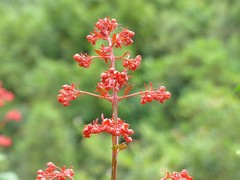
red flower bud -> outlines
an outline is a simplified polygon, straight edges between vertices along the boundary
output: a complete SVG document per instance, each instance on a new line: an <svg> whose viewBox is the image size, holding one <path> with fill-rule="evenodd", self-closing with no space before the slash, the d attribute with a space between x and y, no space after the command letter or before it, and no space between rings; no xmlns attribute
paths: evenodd
<svg viewBox="0 0 240 180"><path fill-rule="evenodd" d="M126 46L131 45L133 42L133 40L131 39L134 35L135 33L127 29L123 29L122 32L119 33L116 38L116 43L115 47L118 48L118 47L121 48L122 46L122 44Z"/></svg>
<svg viewBox="0 0 240 180"><path fill-rule="evenodd" d="M72 86L67 85L63 85L61 90L59 90L59 94L60 93L57 97L58 97L58 101L65 106L71 105L70 104L71 101L76 99L80 94L80 92L79 91L75 89L74 84L70 85Z"/></svg>
<svg viewBox="0 0 240 180"><path fill-rule="evenodd" d="M86 68L88 68L89 67L92 60L92 57L87 55L86 53L84 54L81 53L79 56L79 54L75 54L73 57L73 59L79 63L79 66Z"/></svg>
<svg viewBox="0 0 240 180"><path fill-rule="evenodd" d="M144 104L152 101L153 100L159 101L160 103L164 103L166 99L167 100L170 99L171 95L171 93L165 90L167 89L163 86L161 86L156 90L155 91L152 87L152 85L150 82L150 87L143 93L141 95L141 104Z"/></svg>

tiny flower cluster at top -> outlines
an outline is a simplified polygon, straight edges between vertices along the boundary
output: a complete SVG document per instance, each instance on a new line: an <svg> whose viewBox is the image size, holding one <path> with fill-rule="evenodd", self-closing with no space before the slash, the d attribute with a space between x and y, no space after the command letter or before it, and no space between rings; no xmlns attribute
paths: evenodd
<svg viewBox="0 0 240 180"><path fill-rule="evenodd" d="M95 27L94 32L87 36L87 40L93 45L95 45L95 44L98 39L102 39L106 40L108 39L111 32L117 28L118 24L116 20L117 19L112 19L110 20L109 18L105 18L103 19L99 19L99 20L95 25Z"/></svg>
<svg viewBox="0 0 240 180"><path fill-rule="evenodd" d="M61 168L55 165L51 162L48 162L47 165L48 166L44 171L42 170L38 170L36 180L54 180L52 179L61 180L68 180L66 179L74 180L73 175L74 177L74 172L71 166L68 170L64 165L62 168Z"/></svg>
<svg viewBox="0 0 240 180"><path fill-rule="evenodd" d="M193 180L193 178L189 175L188 174L187 170L183 169L181 172L174 172L171 174L168 172L166 172L166 176L160 180Z"/></svg>
<svg viewBox="0 0 240 180"><path fill-rule="evenodd" d="M131 135L134 133L132 129L128 129L130 125L119 118L118 117L117 122L113 122L115 121L111 118L112 119L106 118L104 118L102 114L102 120L101 124L98 123L98 119L97 119L91 124L85 125L83 130L83 134L85 138L90 138L90 135L93 134L98 134L102 132L106 132L115 136L119 136L122 135L127 143L132 141L132 138L128 136Z"/></svg>
<svg viewBox="0 0 240 180"><path fill-rule="evenodd" d="M9 110L5 115L5 116L1 122L0 120L0 129L3 129L8 122L10 121L14 121L19 122L22 118L21 112L17 110ZM0 107L3 107L7 101L8 102L9 102L14 100L14 94L11 92L7 90L3 87L1 81L0 83ZM6 147L10 147L12 144L12 140L11 138L6 136L2 134L0 134L0 146Z"/></svg>

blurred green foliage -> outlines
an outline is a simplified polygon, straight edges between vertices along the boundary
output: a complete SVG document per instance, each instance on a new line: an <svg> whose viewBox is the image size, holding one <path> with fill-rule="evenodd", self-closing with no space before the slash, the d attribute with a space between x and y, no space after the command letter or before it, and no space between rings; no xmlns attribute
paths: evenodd
<svg viewBox="0 0 240 180"><path fill-rule="evenodd" d="M83 126L104 113L106 117L111 115L111 107L109 103L95 98L82 96L69 107L63 107L55 101L60 88L64 84L76 83L80 89L94 91L99 78L99 73L105 70L102 62L95 62L90 69L80 69L72 59L72 55L80 51L93 53L93 49L85 38L93 28L94 24L98 19L107 16L117 19L120 23L136 33L133 46L129 48L133 57L140 53L143 57L143 62L141 67L131 79L136 91L143 89L143 84L151 81L155 86L164 85L172 94L171 100L162 105L154 103L142 106L137 98L130 99L120 102L120 117L130 123L135 132L134 139L127 150L122 151L119 155L119 168L118 175L119 179L132 180L160 179L164 174L163 170L178 171L186 168L195 179L210 179L227 180L240 178L240 143L239 139L240 135L240 94L238 90L240 82L240 50L240 1L236 0L177 0L130 0L113 1L109 0L60 0L56 1L40 0L1 0L0 13L0 79L5 87L16 94L16 99L13 106L21 110L24 118L12 148L4 152L8 158L4 171L14 171L21 179L30 180L35 178L37 170L43 168L49 160L61 166L74 166L76 179L101 180L109 179L111 159L111 152L110 137L106 135L94 136L90 139L83 139L81 133Z"/></svg>

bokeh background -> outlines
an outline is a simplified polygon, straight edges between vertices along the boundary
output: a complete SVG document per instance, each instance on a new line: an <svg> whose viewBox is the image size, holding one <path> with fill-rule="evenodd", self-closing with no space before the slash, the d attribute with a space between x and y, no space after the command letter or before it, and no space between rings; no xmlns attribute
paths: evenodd
<svg viewBox="0 0 240 180"><path fill-rule="evenodd" d="M136 180L159 179L164 175L164 171L180 171L185 167L196 180L215 179L219 180L240 179L240 92L236 90L240 82L240 1L236 0L123 0L116 1L108 0L0 0L0 78L5 88L14 92L16 96L15 101L9 104L9 108L17 108L23 113L23 119L17 128L4 130L13 133L14 144L11 148L1 149L1 160L0 172L14 172L20 180L30 180L35 179L37 170L45 167L46 162L51 161L60 166L74 166L76 179L95 180L110 180L111 151L110 136L106 135L93 136L89 139L83 139L81 133L84 125L99 117L104 113L106 117L111 116L111 107L109 103L89 96L82 96L69 107L64 107L57 102L56 97L60 88L64 84L76 83L83 90L94 91L100 76L100 72L105 71L104 63L96 62L88 69L79 68L72 58L73 54L80 52L94 53L94 49L87 41L85 37L93 30L94 24L98 19L107 16L117 19L119 23L135 32L134 44L124 50L131 51L132 58L139 54L144 58L140 68L136 71L131 79L131 83L135 84L133 92L145 89L143 83L152 82L155 86L164 85L172 94L172 98L163 105L156 102L142 106L138 97L122 101L119 108L120 117L128 122L135 131L134 140L129 146L127 150L122 151L119 156L118 178L122 180ZM0 109L1 117L4 113L4 109Z"/></svg>

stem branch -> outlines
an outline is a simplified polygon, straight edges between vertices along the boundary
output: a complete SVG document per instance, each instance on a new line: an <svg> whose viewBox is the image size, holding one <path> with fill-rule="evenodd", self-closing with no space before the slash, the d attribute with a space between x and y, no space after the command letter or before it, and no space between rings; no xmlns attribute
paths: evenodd
<svg viewBox="0 0 240 180"><path fill-rule="evenodd" d="M80 94L83 94L92 96L97 97L103 99L105 99L111 102L112 102L112 98L110 97L108 97L96 94L85 91L79 90Z"/></svg>

